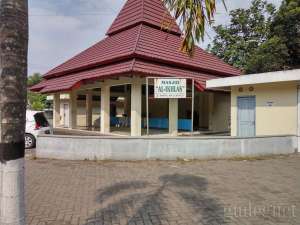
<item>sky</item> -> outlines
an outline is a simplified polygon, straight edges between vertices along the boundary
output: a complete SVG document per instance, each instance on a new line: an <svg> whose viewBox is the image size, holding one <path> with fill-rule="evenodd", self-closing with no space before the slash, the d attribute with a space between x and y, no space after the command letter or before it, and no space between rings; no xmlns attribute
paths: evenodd
<svg viewBox="0 0 300 225"><path fill-rule="evenodd" d="M38 72L43 74L94 44L104 38L107 30L122 7L126 0L36 0L29 0L29 52L28 75ZM215 25L229 23L229 11L238 8L248 8L252 0L226 0L227 12L220 0L217 0L217 14L215 18ZM212 29L207 27L208 34L203 42L198 44L204 48L212 41L214 34ZM278 7L282 0L268 0L268 2L273 3Z"/></svg>

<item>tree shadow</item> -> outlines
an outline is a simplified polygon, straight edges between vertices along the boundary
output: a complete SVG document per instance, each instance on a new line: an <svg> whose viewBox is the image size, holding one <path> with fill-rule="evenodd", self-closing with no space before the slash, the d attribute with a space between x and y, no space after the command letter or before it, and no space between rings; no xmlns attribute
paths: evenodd
<svg viewBox="0 0 300 225"><path fill-rule="evenodd" d="M132 191L145 188L148 184L147 182L141 181L135 181L131 182L127 182L117 183L115 185L108 187L104 189L99 190L99 193L97 197L96 201L101 203L113 196L117 195L123 192L132 190Z"/></svg>
<svg viewBox="0 0 300 225"><path fill-rule="evenodd" d="M99 210L86 221L85 225L104 224L134 225L141 224L146 225L175 224L177 220L182 224L198 224L209 225L216 224L220 225L225 224L224 213L224 208L220 202L216 199L211 197L207 191L208 184L206 178L190 175L172 174L159 177L159 184L151 184L146 181L138 181L118 183L109 187L99 190L96 200L99 204Z"/></svg>

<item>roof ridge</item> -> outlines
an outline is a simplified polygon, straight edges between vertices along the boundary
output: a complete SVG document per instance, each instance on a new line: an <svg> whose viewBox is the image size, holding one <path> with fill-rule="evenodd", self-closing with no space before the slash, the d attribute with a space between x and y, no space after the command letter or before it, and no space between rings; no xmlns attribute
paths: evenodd
<svg viewBox="0 0 300 225"><path fill-rule="evenodd" d="M136 51L139 43L140 38L143 25L143 24L138 25L140 26L138 32L136 40L132 54L135 54Z"/></svg>
<svg viewBox="0 0 300 225"><path fill-rule="evenodd" d="M133 71L136 61L136 58L134 58L132 62L130 70Z"/></svg>
<svg viewBox="0 0 300 225"><path fill-rule="evenodd" d="M144 15L144 8L145 4L144 6L144 0L142 0L142 18Z"/></svg>
<svg viewBox="0 0 300 225"><path fill-rule="evenodd" d="M162 1L163 0L127 0L127 1L119 13L117 17L113 22L106 34L109 36L111 36L126 30L135 25L144 23L149 24L154 27L161 30L166 31L166 29L163 29L163 25L164 21L168 21L169 25L169 32L179 36L181 36L182 33L175 19L168 10Z"/></svg>

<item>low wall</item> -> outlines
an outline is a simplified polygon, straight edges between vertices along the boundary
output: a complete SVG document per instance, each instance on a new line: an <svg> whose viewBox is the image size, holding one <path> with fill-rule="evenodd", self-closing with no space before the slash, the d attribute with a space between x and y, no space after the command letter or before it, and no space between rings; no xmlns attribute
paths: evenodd
<svg viewBox="0 0 300 225"><path fill-rule="evenodd" d="M38 158L44 158L70 160L155 160L198 159L212 159L263 155L276 154L289 154L294 153L297 149L297 138L294 136L278 136L266 137L244 138L222 137L187 137L153 138L105 137L60 136L50 135L44 135L38 137L36 153Z"/></svg>

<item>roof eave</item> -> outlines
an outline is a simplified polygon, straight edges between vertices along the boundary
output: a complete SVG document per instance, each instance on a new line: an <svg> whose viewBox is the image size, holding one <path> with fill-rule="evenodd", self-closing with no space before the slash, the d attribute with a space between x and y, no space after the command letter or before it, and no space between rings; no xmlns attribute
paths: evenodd
<svg viewBox="0 0 300 225"><path fill-rule="evenodd" d="M106 34L107 36L111 36L124 31L132 28L138 25L143 24L141 25L146 25L153 28L158 28L162 30L163 31L169 32L169 33L177 36L181 36L182 34L183 33L179 30L177 31L170 29L165 29L162 27L157 26L153 24L149 23L145 21L139 22L141 21L134 23L120 29L112 30L109 29L107 33Z"/></svg>
<svg viewBox="0 0 300 225"><path fill-rule="evenodd" d="M133 54L126 55L99 63L96 63L77 68L68 70L62 72L50 74L47 74L43 76L46 79L52 78L52 77L68 75L68 74L82 71L95 68L99 66L103 66L120 62L121 61L131 59L141 59L146 60L151 62L162 63L167 64L165 65L175 66L186 69L193 70L198 72L202 72L220 76L237 76L241 75L241 74L240 70L234 73L229 73L221 71L213 70L208 69L203 67L199 67L188 65L178 62L174 63L173 61L155 58L145 56L140 54L135 53L131 53Z"/></svg>
<svg viewBox="0 0 300 225"><path fill-rule="evenodd" d="M296 69L294 70L280 71L264 73L256 74L244 75L233 77L214 79L207 81L207 87L210 88L220 88L236 86L250 85L261 84L273 83L286 82L299 82L300 80L300 69Z"/></svg>

